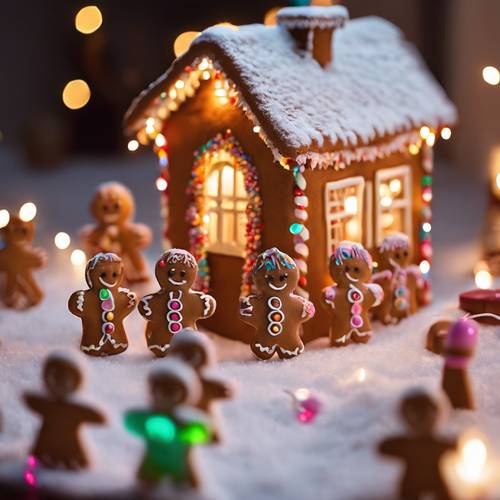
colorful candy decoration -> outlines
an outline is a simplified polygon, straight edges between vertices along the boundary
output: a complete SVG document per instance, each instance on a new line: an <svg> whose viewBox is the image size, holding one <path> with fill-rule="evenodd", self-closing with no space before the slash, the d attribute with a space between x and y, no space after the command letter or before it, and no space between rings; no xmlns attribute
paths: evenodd
<svg viewBox="0 0 500 500"><path fill-rule="evenodd" d="M432 210L431 206L432 198L432 183L433 161L433 148L424 143L421 150L423 162L422 163L425 172L421 179L421 195L422 199L421 218L421 225L419 235L420 269L424 279L423 286L419 295L419 303L426 306L432 299L432 295L429 277L428 277L432 262L432 239L431 235L432 225Z"/></svg>
<svg viewBox="0 0 500 500"><path fill-rule="evenodd" d="M293 392L286 390L284 391L292 397L292 406L297 419L301 423L311 423L314 421L321 409L321 402L309 389L303 388L299 388Z"/></svg>
<svg viewBox="0 0 500 500"><path fill-rule="evenodd" d="M205 212L205 205L204 186L212 156L223 151L229 154L235 160L235 166L243 171L245 179L245 188L249 198L246 210L247 219L246 234L245 263L243 267L242 287L241 292L244 297L252 291L252 268L260 248L262 225L262 202L259 185L257 171L250 158L242 149L229 129L223 134L218 134L195 152L195 160L191 179L187 189L187 193L190 201L186 217L190 225L189 237L190 243L190 251L198 261L199 269L199 278L196 284L198 289L207 291L210 283L210 273L207 258L207 235L203 219Z"/></svg>

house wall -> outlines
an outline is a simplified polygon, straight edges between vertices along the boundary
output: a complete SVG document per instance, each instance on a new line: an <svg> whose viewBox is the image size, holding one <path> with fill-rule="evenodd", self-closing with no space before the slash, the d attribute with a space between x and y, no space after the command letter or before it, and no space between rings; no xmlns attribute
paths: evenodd
<svg viewBox="0 0 500 500"><path fill-rule="evenodd" d="M258 171L263 202L262 212L264 225L261 250L275 246L288 253L293 252L291 236L287 229L293 220L293 176L274 162L271 152L256 133L252 131L253 125L239 108L228 105L221 106L214 96L213 81L203 82L194 96L186 100L178 111L172 114L166 122L163 132L168 142L169 168L170 176L168 192L170 198L169 229L169 236L174 247L189 249L188 231L189 227L185 217L189 202L185 193L191 174L194 159L193 152L217 134L230 128L244 150L251 158ZM211 290L218 302L217 311L213 317L200 323L199 326L207 328L228 337L249 342L253 334L253 329L240 321L238 313L239 305L238 301L241 282L243 258L208 254L211 273Z"/></svg>
<svg viewBox="0 0 500 500"><path fill-rule="evenodd" d="M356 176L363 176L365 180L375 182L375 172L381 169L403 165L409 165L412 169L412 190L413 204L412 209L414 246L419 239L421 197L421 178L423 174L421 154L415 155L397 153L378 161L359 164L352 164L344 170L336 171L332 169L322 170L306 170L305 175L307 182L307 193L309 200L308 219L307 226L310 232L308 267L308 284L307 288L310 293L310 299L316 306L316 314L313 319L304 324L304 341L310 341L319 337L328 335L330 317L326 308L321 307L321 291L327 286L332 284L328 269L328 264L326 226L326 218L324 200L325 184L329 182ZM419 262L418 248L414 248L414 258L415 264ZM373 202L372 212L375 218L375 198ZM365 232L366 226L365 222L363 229Z"/></svg>

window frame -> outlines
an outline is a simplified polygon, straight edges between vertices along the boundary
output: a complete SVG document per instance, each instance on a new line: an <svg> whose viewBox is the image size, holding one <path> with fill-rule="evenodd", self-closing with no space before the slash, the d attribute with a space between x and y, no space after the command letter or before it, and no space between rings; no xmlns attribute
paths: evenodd
<svg viewBox="0 0 500 500"><path fill-rule="evenodd" d="M243 175L243 187L244 185L244 174L233 163L232 158L228 155L217 155L216 159L209 165L203 191L206 206L205 215L211 217L212 213L217 215L217 227L216 225L217 238L217 242L211 242L209 238L208 226L210 222L203 222L207 235L207 244L206 248L207 252L240 257L245 257L246 237L244 233L242 242L237 240L238 234L238 215L243 214L247 219L246 210L249 199L245 189L245 197L237 196L237 174ZM226 195L222 194L222 175L223 169L227 166L233 169L233 186L232 195ZM233 223L233 237L234 239L232 243L222 242L222 236L224 221L224 215L232 214L234 218ZM218 170L217 187L217 195L209 194L207 189L209 176L213 174L214 170ZM223 201L230 201L233 205L233 209L223 208ZM243 210L238 209L238 205L243 202L245 206ZM215 202L214 206L210 206L210 202Z"/></svg>
<svg viewBox="0 0 500 500"><path fill-rule="evenodd" d="M368 201L366 193L367 181L363 176L355 176L339 180L326 182L324 189L324 201L326 232L326 248L327 258L329 259L332 252L332 248L335 244L341 242L332 238L332 220L341 220L346 218L345 210L340 214L345 216L333 216L331 212L332 204L330 200L330 192L351 187L356 187L358 203L358 209L357 216L359 220L360 234L359 242L364 242L365 234L365 224L367 217L371 211Z"/></svg>
<svg viewBox="0 0 500 500"><path fill-rule="evenodd" d="M388 211L384 211L381 204L380 188L383 182L396 178L401 178L402 180L404 197L393 201L391 208L399 209L403 209L403 228L402 232L408 236L411 245L413 238L413 224L412 207L413 203L412 174L412 169L410 165L401 165L397 166L380 169L375 172L375 182L374 186L375 196L375 240L376 246L379 246L385 236L383 231L382 218L383 213Z"/></svg>

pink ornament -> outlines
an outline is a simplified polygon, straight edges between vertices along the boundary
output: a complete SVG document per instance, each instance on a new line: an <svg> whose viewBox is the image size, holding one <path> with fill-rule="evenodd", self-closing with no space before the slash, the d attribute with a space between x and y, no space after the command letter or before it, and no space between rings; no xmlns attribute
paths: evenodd
<svg viewBox="0 0 500 500"><path fill-rule="evenodd" d="M293 408L296 414L297 420L301 423L310 423L315 419L321 408L321 401L313 395L311 393L307 388L300 388L293 392L284 391L290 394L293 400Z"/></svg>

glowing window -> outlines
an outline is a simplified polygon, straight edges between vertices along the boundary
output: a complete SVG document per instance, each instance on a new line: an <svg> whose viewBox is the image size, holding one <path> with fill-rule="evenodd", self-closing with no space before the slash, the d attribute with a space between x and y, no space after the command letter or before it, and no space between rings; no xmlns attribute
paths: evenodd
<svg viewBox="0 0 500 500"><path fill-rule="evenodd" d="M325 206L327 241L327 257L331 255L336 244L343 240L348 240L358 242L363 242L363 216L364 194L365 182L363 177L355 177L327 183L325 189Z"/></svg>
<svg viewBox="0 0 500 500"><path fill-rule="evenodd" d="M411 240L412 234L412 196L411 169L408 165L391 168L378 170L375 175L376 223L376 240L377 245L381 243L382 239L387 235L397 232L401 232L406 234Z"/></svg>
<svg viewBox="0 0 500 500"><path fill-rule="evenodd" d="M218 162L211 167L205 185L206 211L204 220L208 236L208 250L219 253L243 256L246 240L246 225L247 221L246 208L248 201L248 197L245 189L243 173L226 162Z"/></svg>

